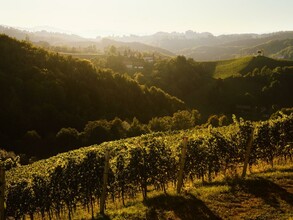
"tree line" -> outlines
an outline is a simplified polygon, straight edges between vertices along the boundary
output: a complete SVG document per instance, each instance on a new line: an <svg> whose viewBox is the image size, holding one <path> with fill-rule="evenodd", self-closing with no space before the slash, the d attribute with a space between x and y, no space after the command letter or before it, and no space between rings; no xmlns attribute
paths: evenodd
<svg viewBox="0 0 293 220"><path fill-rule="evenodd" d="M23 138L24 147L23 147L20 155L21 163L23 164L27 164L39 158L41 158L47 155L54 155L58 153L76 149L83 146L87 146L113 140L117 140L129 137L139 136L143 134L160 131L170 131L193 128L195 126L201 123L200 113L196 110L189 111L187 110L176 111L172 116L156 117L152 118L149 122L143 123L135 117L131 121L122 120L117 117L112 120L104 120L106 119L90 121L85 124L83 129L79 131L75 128L69 127L62 128L51 137L50 142L52 145L50 148L50 154L47 153L43 150L49 150L42 147L47 140L42 137L37 130L31 130L26 132ZM29 161L30 157L32 161Z"/></svg>
<svg viewBox="0 0 293 220"><path fill-rule="evenodd" d="M217 66L217 62L197 62L192 59L188 59L183 56L178 56L174 58L162 60L155 63L152 72L136 74L134 79L143 84L150 86L156 86L184 101L189 108L194 108L199 110L204 118L208 118L211 114L221 114L230 115L234 114L252 120L266 120L274 111L287 107L292 107L293 103L292 93L293 73L292 62L275 60L264 57L254 57L248 65L235 76L226 78L222 77L214 78L213 74ZM226 72L233 71L232 66L231 69L227 68Z"/></svg>

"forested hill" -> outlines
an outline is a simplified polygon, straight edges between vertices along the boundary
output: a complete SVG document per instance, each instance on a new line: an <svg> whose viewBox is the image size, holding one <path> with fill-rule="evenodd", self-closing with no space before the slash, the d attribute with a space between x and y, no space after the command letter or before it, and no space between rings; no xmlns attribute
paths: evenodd
<svg viewBox="0 0 293 220"><path fill-rule="evenodd" d="M293 100L292 96L293 90L292 86L293 80L293 61L277 60L262 56L252 56L231 60L212 62L196 62L191 59L186 59L183 55L169 60L164 60L156 64L151 74L140 74L137 80L142 83L159 87L165 91L181 99L191 108L199 109L201 115L220 114L230 115L235 114L250 119L258 120L271 114L280 108L293 106Z"/></svg>
<svg viewBox="0 0 293 220"><path fill-rule="evenodd" d="M254 120L266 119L278 109L292 107L293 62L268 58L264 56L252 56L231 60L211 62L199 62L180 56L174 58L154 59L152 63L147 63L140 60L146 67L141 69L135 69L123 68L129 75L122 72L114 73L107 64L104 69L94 60L95 66L88 60L75 59L70 56L64 56L34 47L28 42L21 42L4 35L0 35L0 98L1 102L0 117L2 125L0 129L0 146L8 150L35 155L47 156L69 149L61 147L79 147L110 140L133 136L148 132L140 122L151 127L148 121L163 116L170 116L179 110L186 109L198 109L201 116L201 122L205 122L211 115L226 116L230 119L232 114ZM105 55L106 61L110 57L124 65L124 54ZM164 119L155 120L159 129L166 130L168 122ZM179 118L183 115L191 117L194 125L194 113L178 113Z"/></svg>
<svg viewBox="0 0 293 220"><path fill-rule="evenodd" d="M4 35L0 35L0 98L1 102L0 115L1 126L0 131L0 146L8 148L12 146L17 147L25 145L22 141L26 135L33 135L37 139L41 137L50 140L62 127L71 127L82 130L88 121L102 119L112 120L117 116L123 120L137 118L141 121L145 122L156 116L161 116L171 114L179 109L184 108L184 103L180 100L167 94L159 88L142 86L135 81L124 75L114 74L111 70L96 69L89 61L74 59L70 57L65 57L37 48L26 42L21 42ZM41 149L45 146L37 146Z"/></svg>
<svg viewBox="0 0 293 220"><path fill-rule="evenodd" d="M266 56L269 56L277 58L281 58L291 60L293 60L293 39L291 38L287 39L283 39L272 40L259 45L254 46L249 48L243 49L241 52L241 54L252 54L256 52L258 50L262 50L264 51Z"/></svg>

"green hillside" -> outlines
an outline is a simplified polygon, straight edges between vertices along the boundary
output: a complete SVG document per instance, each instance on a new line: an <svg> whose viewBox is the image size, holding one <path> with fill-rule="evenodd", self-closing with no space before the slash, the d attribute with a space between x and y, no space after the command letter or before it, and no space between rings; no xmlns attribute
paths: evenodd
<svg viewBox="0 0 293 220"><path fill-rule="evenodd" d="M190 57L197 61L212 61L228 59L234 58L239 56L239 51L242 47L237 46L215 45L213 46L200 46L195 48L191 48L180 51L179 54L181 54L187 57Z"/></svg>
<svg viewBox="0 0 293 220"><path fill-rule="evenodd" d="M128 76L114 73L110 70L96 69L90 61L66 57L37 48L26 42L21 42L0 34L0 98L1 102L0 115L1 126L0 133L0 145L12 150L42 154L53 154L49 146L53 146L55 136L61 128L72 127L81 131L89 121L101 119L113 120L116 116L131 123L134 117L141 121L146 122L154 117L169 115L184 107L184 103L176 97L171 96L158 88L142 86ZM32 133L35 144L30 143ZM27 136L30 140L26 140Z"/></svg>
<svg viewBox="0 0 293 220"><path fill-rule="evenodd" d="M270 114L278 109L292 107L293 61L277 60L262 56L254 57L247 57L231 60L212 62L199 62L180 56L174 58L154 59L152 64L147 62L143 70L133 69L131 77L123 72L115 73L111 70L101 67L111 67L115 71L119 71L127 56L121 55L106 55L104 60L94 60L96 67L88 60L75 59L70 56L64 56L37 48L26 42L19 42L1 34L0 41L0 96L3 106L0 110L0 119L3 125L0 130L1 144L7 149L31 155L47 156L80 146L142 134L149 131L147 127L142 128L140 123L147 125L150 120L156 117L169 116L181 109L197 109L204 123L212 115L228 115L236 114L249 119L257 120L267 118ZM133 56L128 59L135 63L139 61L140 66L144 59ZM106 61L104 66L98 64ZM244 105L246 110L241 109Z"/></svg>
<svg viewBox="0 0 293 220"><path fill-rule="evenodd" d="M293 66L293 61L283 60L274 59L263 56L248 56L250 57L246 57L235 59L215 62L215 68L214 72L210 73L212 74L214 78L218 79L219 78L223 79L234 76L238 76L247 74L248 72L252 72L253 70L257 68L260 70L265 66L268 68L273 69L277 67Z"/></svg>
<svg viewBox="0 0 293 220"><path fill-rule="evenodd" d="M282 50L286 50L288 47L292 47L293 45L293 40L292 38L290 39L283 39L273 40L266 42L262 44L259 44L255 46L243 49L242 49L241 53L244 54L254 54L258 51L256 50L263 50L265 55L266 56L279 58L275 55L281 52ZM284 58L286 57L281 57ZM286 59L288 59L287 57Z"/></svg>
<svg viewBox="0 0 293 220"><path fill-rule="evenodd" d="M253 59L249 63L246 68L242 69L240 73L243 75L244 74L252 71L257 68L260 70L265 66L268 68L273 69L277 67L280 67L293 66L293 61L286 60L274 59L263 56L255 56L257 57L253 57Z"/></svg>
<svg viewBox="0 0 293 220"><path fill-rule="evenodd" d="M279 58L279 57L290 60L293 60L293 46L289 46L284 49L274 54L273 57Z"/></svg>
<svg viewBox="0 0 293 220"><path fill-rule="evenodd" d="M217 79L221 78L222 79L229 78L227 77L237 76L241 75L241 72L248 67L254 58L255 57L246 57L242 58L230 60L222 61L215 62L215 69L213 74L212 72L213 77Z"/></svg>
<svg viewBox="0 0 293 220"><path fill-rule="evenodd" d="M293 73L292 71L293 61L277 60L262 56L254 57L245 57L231 60L212 62L197 62L192 59L187 59L183 56L179 56L168 60L163 60L156 63L151 73L140 74L136 80L149 86L156 86L184 101L190 108L198 109L203 117L207 119L212 114L228 114L226 115L236 114L249 119L259 119L271 114L276 108L291 107L293 103L292 92ZM240 106L246 106L250 110L243 110Z"/></svg>

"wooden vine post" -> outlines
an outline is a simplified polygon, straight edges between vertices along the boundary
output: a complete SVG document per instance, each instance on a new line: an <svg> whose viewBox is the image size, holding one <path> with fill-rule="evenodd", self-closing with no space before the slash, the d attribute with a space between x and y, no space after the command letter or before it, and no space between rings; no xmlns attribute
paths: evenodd
<svg viewBox="0 0 293 220"><path fill-rule="evenodd" d="M183 137L183 143L181 155L179 167L178 179L177 184L177 194L180 194L181 192L182 187L183 185L184 169L186 156L187 148L187 143L188 139L187 137Z"/></svg>
<svg viewBox="0 0 293 220"><path fill-rule="evenodd" d="M0 164L0 220L5 220L5 208L4 204L5 200L5 171L4 167Z"/></svg>
<svg viewBox="0 0 293 220"><path fill-rule="evenodd" d="M100 214L102 215L106 214L104 212L105 208L105 204L107 191L108 178L109 168L109 160L110 156L109 155L109 151L107 150L105 154L105 161L103 177L103 184L102 193L100 201Z"/></svg>
<svg viewBox="0 0 293 220"><path fill-rule="evenodd" d="M253 143L255 128L256 127L253 127L251 133L249 140L247 144L245 155L244 165L243 167L242 176L240 177L245 178L248 164L249 162L249 158L251 151Z"/></svg>

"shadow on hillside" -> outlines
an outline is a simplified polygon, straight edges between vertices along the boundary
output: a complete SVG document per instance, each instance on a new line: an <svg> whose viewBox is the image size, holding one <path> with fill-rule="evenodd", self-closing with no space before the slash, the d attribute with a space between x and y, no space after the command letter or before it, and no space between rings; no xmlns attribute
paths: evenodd
<svg viewBox="0 0 293 220"><path fill-rule="evenodd" d="M96 218L94 219L97 220L110 220L110 217L106 215L104 215L98 214Z"/></svg>
<svg viewBox="0 0 293 220"><path fill-rule="evenodd" d="M263 56L259 56L255 57L252 57L251 61L247 64L245 68L240 71L241 76L242 75L245 74L249 72L251 72L256 68L262 68L264 66L268 66L270 68L275 68L278 62L273 59Z"/></svg>
<svg viewBox="0 0 293 220"><path fill-rule="evenodd" d="M211 219L221 219L212 212L204 203L204 202L198 199L194 196L190 194L185 195L187 196L165 195L161 195L148 199L143 203L150 208L147 214L147 219L157 220L162 218L159 217L163 211L173 211L176 216L180 219L188 220ZM173 218L166 218L171 220Z"/></svg>
<svg viewBox="0 0 293 220"><path fill-rule="evenodd" d="M284 169L279 169L279 172L293 172L293 168L282 168Z"/></svg>
<svg viewBox="0 0 293 220"><path fill-rule="evenodd" d="M214 186L223 186L227 185L227 181L214 181L210 182L206 181L205 182L195 183L194 186L197 187L207 186L207 187L211 186L209 187Z"/></svg>
<svg viewBox="0 0 293 220"><path fill-rule="evenodd" d="M264 171L260 172L263 173L272 173L277 171L278 172L284 173L285 172L290 172L288 173L293 172L293 168L280 168L282 169L278 168L279 169L273 168L269 168L271 169L268 169Z"/></svg>
<svg viewBox="0 0 293 220"><path fill-rule="evenodd" d="M242 190L247 193L248 193L260 198L266 203L275 208L280 208L280 204L278 200L278 198L279 198L289 204L289 205L293 205L293 194L271 181L260 177L258 177L258 178L239 181L237 181L230 183L231 187L231 193L236 192L240 190Z"/></svg>

